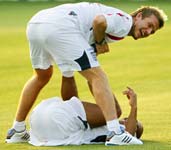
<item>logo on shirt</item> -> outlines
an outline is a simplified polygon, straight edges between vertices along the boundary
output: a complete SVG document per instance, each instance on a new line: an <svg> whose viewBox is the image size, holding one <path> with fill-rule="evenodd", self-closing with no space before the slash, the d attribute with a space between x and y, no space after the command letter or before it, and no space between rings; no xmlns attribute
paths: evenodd
<svg viewBox="0 0 171 150"><path fill-rule="evenodd" d="M87 53L88 51L90 55L94 61L97 61L97 56L96 55L95 48L92 46L91 48L87 49Z"/></svg>
<svg viewBox="0 0 171 150"><path fill-rule="evenodd" d="M70 11L69 15L76 16L78 15L73 11Z"/></svg>

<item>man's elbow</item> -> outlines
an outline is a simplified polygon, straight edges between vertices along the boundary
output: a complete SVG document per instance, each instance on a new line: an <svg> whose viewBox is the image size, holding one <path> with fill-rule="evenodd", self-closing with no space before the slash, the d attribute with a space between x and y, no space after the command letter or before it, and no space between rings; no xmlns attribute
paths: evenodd
<svg viewBox="0 0 171 150"><path fill-rule="evenodd" d="M93 27L101 27L102 29L106 29L107 25L107 23L105 17L103 15L99 15L95 17L93 23Z"/></svg>

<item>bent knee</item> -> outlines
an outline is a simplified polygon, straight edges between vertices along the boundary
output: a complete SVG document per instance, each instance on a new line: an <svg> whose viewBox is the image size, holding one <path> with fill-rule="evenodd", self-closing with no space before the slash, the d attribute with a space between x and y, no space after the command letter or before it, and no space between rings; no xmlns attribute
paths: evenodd
<svg viewBox="0 0 171 150"><path fill-rule="evenodd" d="M121 109L117 109L117 116L119 119L122 114L122 110Z"/></svg>
<svg viewBox="0 0 171 150"><path fill-rule="evenodd" d="M35 70L36 74L35 73L36 78L40 83L41 84L45 84L50 80L53 73L53 71L52 67L49 68L45 70L39 69L37 69Z"/></svg>

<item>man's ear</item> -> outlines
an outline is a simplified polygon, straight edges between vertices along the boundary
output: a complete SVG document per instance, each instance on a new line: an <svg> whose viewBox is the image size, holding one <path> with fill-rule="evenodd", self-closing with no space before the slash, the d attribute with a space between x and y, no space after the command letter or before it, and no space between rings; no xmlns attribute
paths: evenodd
<svg viewBox="0 0 171 150"><path fill-rule="evenodd" d="M126 117L119 120L119 122L120 124L125 125L127 121L128 118Z"/></svg>
<svg viewBox="0 0 171 150"><path fill-rule="evenodd" d="M137 13L137 15L135 17L136 20L141 19L142 19L142 12L141 12Z"/></svg>

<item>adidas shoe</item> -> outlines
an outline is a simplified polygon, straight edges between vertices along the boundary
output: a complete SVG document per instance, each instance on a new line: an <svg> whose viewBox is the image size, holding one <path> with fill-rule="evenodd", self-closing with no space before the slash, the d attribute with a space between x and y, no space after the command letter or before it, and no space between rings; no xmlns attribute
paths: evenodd
<svg viewBox="0 0 171 150"><path fill-rule="evenodd" d="M29 133L25 130L20 132L16 131L13 127L11 130L10 128L7 134L6 141L5 139L6 143L15 143L24 142L28 142L30 138L30 137Z"/></svg>
<svg viewBox="0 0 171 150"><path fill-rule="evenodd" d="M124 132L120 134L115 134L114 132L110 132L112 133L108 136L107 137L105 144L106 146L123 145L141 145L144 143L138 139L130 134L131 133L125 132Z"/></svg>

